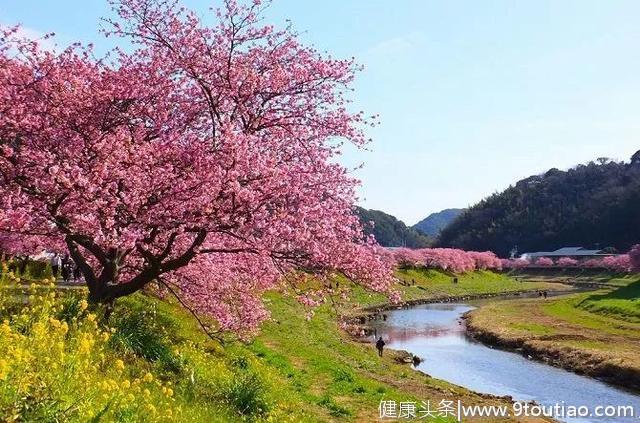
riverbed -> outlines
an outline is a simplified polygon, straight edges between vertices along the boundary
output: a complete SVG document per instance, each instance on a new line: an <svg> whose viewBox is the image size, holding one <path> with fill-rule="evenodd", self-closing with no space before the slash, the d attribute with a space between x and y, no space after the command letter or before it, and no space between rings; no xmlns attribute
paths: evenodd
<svg viewBox="0 0 640 423"><path fill-rule="evenodd" d="M462 315L479 305L472 302L468 304L458 303L440 303L419 305L406 309L387 311L385 321L379 320L374 323L376 333L382 336L389 348L407 351L425 360L415 368L432 376L478 392L511 397L517 401L533 401L546 407L558 405L565 411L571 406L587 406L593 413L596 406L631 406L635 409L636 417L578 417L572 418L556 416L557 420L569 422L615 422L640 421L640 395L617 388L600 381L535 361L516 353L491 348L466 337Z"/></svg>

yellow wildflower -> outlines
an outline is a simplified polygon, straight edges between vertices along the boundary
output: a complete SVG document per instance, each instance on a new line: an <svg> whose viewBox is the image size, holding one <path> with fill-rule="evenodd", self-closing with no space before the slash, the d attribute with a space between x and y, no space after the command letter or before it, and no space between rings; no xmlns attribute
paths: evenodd
<svg viewBox="0 0 640 423"><path fill-rule="evenodd" d="M90 340L85 337L80 341L80 346L79 351L83 353L84 353L88 352L91 348L92 344L91 340Z"/></svg>
<svg viewBox="0 0 640 423"><path fill-rule="evenodd" d="M88 302L84 299L82 300L81 300L79 304L81 311L83 311L87 309L88 307Z"/></svg>
<svg viewBox="0 0 640 423"><path fill-rule="evenodd" d="M151 373L147 372L144 377L143 380L148 383L153 381L153 375Z"/></svg>
<svg viewBox="0 0 640 423"><path fill-rule="evenodd" d="M9 366L6 360L0 359L0 380L6 380L9 370Z"/></svg>
<svg viewBox="0 0 640 423"><path fill-rule="evenodd" d="M117 359L115 363L115 365L116 369L121 370L123 370L125 366L123 361L121 359Z"/></svg>

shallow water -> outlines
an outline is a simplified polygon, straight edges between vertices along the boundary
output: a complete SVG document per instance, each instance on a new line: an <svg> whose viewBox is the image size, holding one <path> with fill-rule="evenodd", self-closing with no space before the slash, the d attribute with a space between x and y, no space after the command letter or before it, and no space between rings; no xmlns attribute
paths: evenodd
<svg viewBox="0 0 640 423"><path fill-rule="evenodd" d="M592 412L594 406L634 406L636 418L612 417L584 417L568 418L556 417L559 421L576 422L613 422L640 421L640 396L609 385L602 382L528 359L519 354L491 348L467 338L460 316L476 307L466 304L441 303L420 305L408 309L388 311L386 321L379 320L374 323L378 335L382 335L389 348L409 351L425 360L415 368L430 375L479 392L500 395L510 395L516 400L527 401L534 400L539 404L547 406L558 404L564 407L573 406L588 406Z"/></svg>

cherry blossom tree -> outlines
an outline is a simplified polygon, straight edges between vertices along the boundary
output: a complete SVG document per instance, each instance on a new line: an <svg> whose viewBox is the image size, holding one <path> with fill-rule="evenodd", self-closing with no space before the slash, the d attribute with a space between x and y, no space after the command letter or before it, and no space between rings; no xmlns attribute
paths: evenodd
<svg viewBox="0 0 640 423"><path fill-rule="evenodd" d="M528 267L530 264L529 260L518 258L514 259L502 259L501 262L502 268L507 269L522 269Z"/></svg>
<svg viewBox="0 0 640 423"><path fill-rule="evenodd" d="M618 272L630 272L632 269L632 265L629 254L622 254L620 255L612 256L608 256L602 259L602 264L604 268Z"/></svg>
<svg viewBox="0 0 640 423"><path fill-rule="evenodd" d="M554 261L551 259L547 257L539 257L534 263L536 266L541 267L550 267L554 265Z"/></svg>
<svg viewBox="0 0 640 423"><path fill-rule="evenodd" d="M568 257L563 257L558 260L556 264L560 267L574 267L578 265L578 261L572 258Z"/></svg>
<svg viewBox="0 0 640 423"><path fill-rule="evenodd" d="M502 263L500 259L492 252L488 251L482 252L470 251L468 254L472 257L475 263L475 268L479 270L485 270L489 269L502 270Z"/></svg>
<svg viewBox="0 0 640 423"><path fill-rule="evenodd" d="M392 251L393 257L397 265L401 267L417 267L424 264L424 259L423 255L420 250L416 249L404 248L398 248Z"/></svg>
<svg viewBox="0 0 640 423"><path fill-rule="evenodd" d="M391 251L397 266L404 267L423 267L443 270L458 273L462 273L477 270L485 270L487 269L502 270L502 262L493 252L476 252L472 251L468 252L460 249L444 248L432 248L418 249L398 248Z"/></svg>
<svg viewBox="0 0 640 423"><path fill-rule="evenodd" d="M116 50L104 59L95 59L90 46L73 45L59 53L41 50L36 41L16 39L17 28L4 28L0 34L0 227L3 236L33 236L45 248L68 251L81 270L93 302L106 304L157 282L177 295L185 306L212 315L224 330L254 329L267 314L259 297L295 271L323 276L339 272L370 289L387 292L392 274L373 239L364 236L353 210L356 181L334 160L346 141L362 148L368 141L362 129L372 120L349 110L350 85L358 68L352 60L336 60L302 44L290 27L282 30L261 23L259 0L245 6L230 0L217 13L218 25L206 26L195 13L167 0L120 0L112 3L118 17L110 20L107 35L125 38L133 43L133 51Z"/></svg>

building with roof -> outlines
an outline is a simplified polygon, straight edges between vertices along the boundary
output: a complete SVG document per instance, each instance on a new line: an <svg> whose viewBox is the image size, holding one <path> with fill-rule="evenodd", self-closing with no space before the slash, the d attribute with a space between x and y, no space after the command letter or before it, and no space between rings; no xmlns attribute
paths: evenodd
<svg viewBox="0 0 640 423"><path fill-rule="evenodd" d="M553 259L558 259L564 257L566 257L578 260L593 258L597 258L609 256L615 256L616 254L603 253L603 250L592 250L581 247L563 247L553 251L531 252L523 253L520 258L528 260L534 260L538 258L545 257Z"/></svg>

